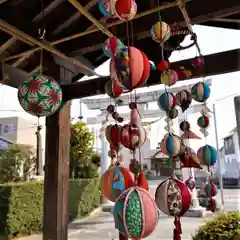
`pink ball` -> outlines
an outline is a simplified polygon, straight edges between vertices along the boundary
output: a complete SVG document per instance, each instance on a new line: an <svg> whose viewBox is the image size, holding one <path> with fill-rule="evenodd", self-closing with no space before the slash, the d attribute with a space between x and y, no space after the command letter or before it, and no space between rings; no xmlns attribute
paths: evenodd
<svg viewBox="0 0 240 240"><path fill-rule="evenodd" d="M168 178L168 179L162 182L158 187L155 194L155 200L158 207L164 214L172 216L177 216L179 217L185 214L188 210L191 204L191 193L189 189L186 185L186 184L179 180L175 178Z"/></svg>

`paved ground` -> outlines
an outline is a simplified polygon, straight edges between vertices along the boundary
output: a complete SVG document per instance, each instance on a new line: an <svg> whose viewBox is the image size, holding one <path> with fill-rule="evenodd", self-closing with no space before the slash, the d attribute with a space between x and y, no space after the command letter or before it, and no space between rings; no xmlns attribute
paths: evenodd
<svg viewBox="0 0 240 240"><path fill-rule="evenodd" d="M85 221L80 220L73 223L69 225L69 240L107 240L118 239L118 232L114 229L113 216L109 213L101 213L89 218ZM146 239L148 240L172 240L173 222L173 218L162 215L160 219L156 229L152 235ZM183 232L182 236L182 240L191 240L191 236L199 226L203 223L205 219L197 218L190 218L182 217L182 228ZM225 189L224 192L225 210L228 211L240 209L240 189ZM151 185L151 190L153 193L157 186L157 182L152 180ZM30 237L20 240L41 240L41 236L37 236L35 237ZM216 197L220 200L220 194Z"/></svg>

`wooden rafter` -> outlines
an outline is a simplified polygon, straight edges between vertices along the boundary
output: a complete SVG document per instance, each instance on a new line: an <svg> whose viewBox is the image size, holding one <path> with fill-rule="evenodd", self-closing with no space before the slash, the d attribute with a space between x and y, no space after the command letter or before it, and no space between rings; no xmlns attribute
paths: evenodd
<svg viewBox="0 0 240 240"><path fill-rule="evenodd" d="M33 22L37 23L41 21L44 17L48 15L59 5L66 0L55 0L53 1L38 14L33 20Z"/></svg>
<svg viewBox="0 0 240 240"><path fill-rule="evenodd" d="M57 27L53 32L53 35L57 35L58 34L68 27L72 24L82 16L82 15L83 14L78 11L69 18L62 24ZM84 7L86 11L90 11L92 7L96 5L98 1L99 0L93 0L89 1L87 5Z"/></svg>
<svg viewBox="0 0 240 240"><path fill-rule="evenodd" d="M109 37L113 36L113 34L104 26L88 12L77 0L68 0L79 12L87 18L103 33Z"/></svg>
<svg viewBox="0 0 240 240"><path fill-rule="evenodd" d="M0 55L4 52L12 45L15 43L16 43L17 39L14 37L12 37L2 45L0 47Z"/></svg>
<svg viewBox="0 0 240 240"><path fill-rule="evenodd" d="M236 19L226 18L217 18L212 21L215 21L229 23L236 23L240 24L240 19Z"/></svg>
<svg viewBox="0 0 240 240"><path fill-rule="evenodd" d="M53 46L60 44L64 42L70 41L87 35L93 33L98 32L99 30L97 27L93 28L91 27L90 29L83 32L77 33L49 43L52 47ZM7 59L3 59L6 61L18 58L37 51L41 49L38 47L35 48L30 50L28 50L23 52L6 58ZM153 13L156 13L159 9L158 7L156 7L143 12L142 12L136 15L134 19L136 19L149 15ZM167 3L160 6L160 9L161 10L167 9L176 6L176 2L172 2L174 3ZM123 23L123 21L122 20L118 20L118 21L105 25L106 28L110 28L110 27L119 25ZM192 0L187 0L184 2L189 2Z"/></svg>
<svg viewBox="0 0 240 240"><path fill-rule="evenodd" d="M39 47L44 49L67 61L76 66L79 67L79 71L81 71L85 74L92 75L96 75L95 71L86 66L77 60L72 58L67 57L67 56L50 45L47 42L39 41L11 25L4 21L0 19L0 27L2 27L12 34L14 36L21 39L22 40L26 40L34 44L34 45L38 45Z"/></svg>
<svg viewBox="0 0 240 240"><path fill-rule="evenodd" d="M204 76L210 76L219 74L228 73L240 70L240 66L238 62L240 51L240 49L236 49L229 51L223 52L207 55L204 57L205 63L205 67ZM110 76L107 76L86 81L78 82L71 85L62 86L64 99L67 100L84 97L92 96L98 94L104 94L105 92L104 86L107 81L110 80ZM171 67L173 68L182 66L188 69L192 70L192 74L193 74L192 78L198 78L202 76L202 73L198 70L194 69L192 65L192 59L188 59L182 61L171 63ZM157 71L152 71L149 78L147 82L147 86L155 85L159 84L159 80L161 72Z"/></svg>

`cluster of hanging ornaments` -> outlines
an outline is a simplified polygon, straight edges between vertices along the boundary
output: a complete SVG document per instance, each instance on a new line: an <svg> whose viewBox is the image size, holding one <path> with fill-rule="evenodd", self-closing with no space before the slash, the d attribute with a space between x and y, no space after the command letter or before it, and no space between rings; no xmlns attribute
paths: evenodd
<svg viewBox="0 0 240 240"><path fill-rule="evenodd" d="M135 0L99 0L98 3L99 9L104 16L114 18L119 18L119 19L124 21L128 21L134 18L137 12L137 5Z"/></svg>

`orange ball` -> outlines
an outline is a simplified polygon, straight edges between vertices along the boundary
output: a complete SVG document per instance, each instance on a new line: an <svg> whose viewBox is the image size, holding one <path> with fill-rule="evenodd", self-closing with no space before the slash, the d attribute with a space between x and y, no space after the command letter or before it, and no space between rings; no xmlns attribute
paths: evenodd
<svg viewBox="0 0 240 240"><path fill-rule="evenodd" d="M102 179L101 189L104 196L109 200L113 202L127 189L131 187L136 185L134 181L133 175L131 174L129 170L123 167L120 167L114 166L112 167L111 167L103 174Z"/></svg>

